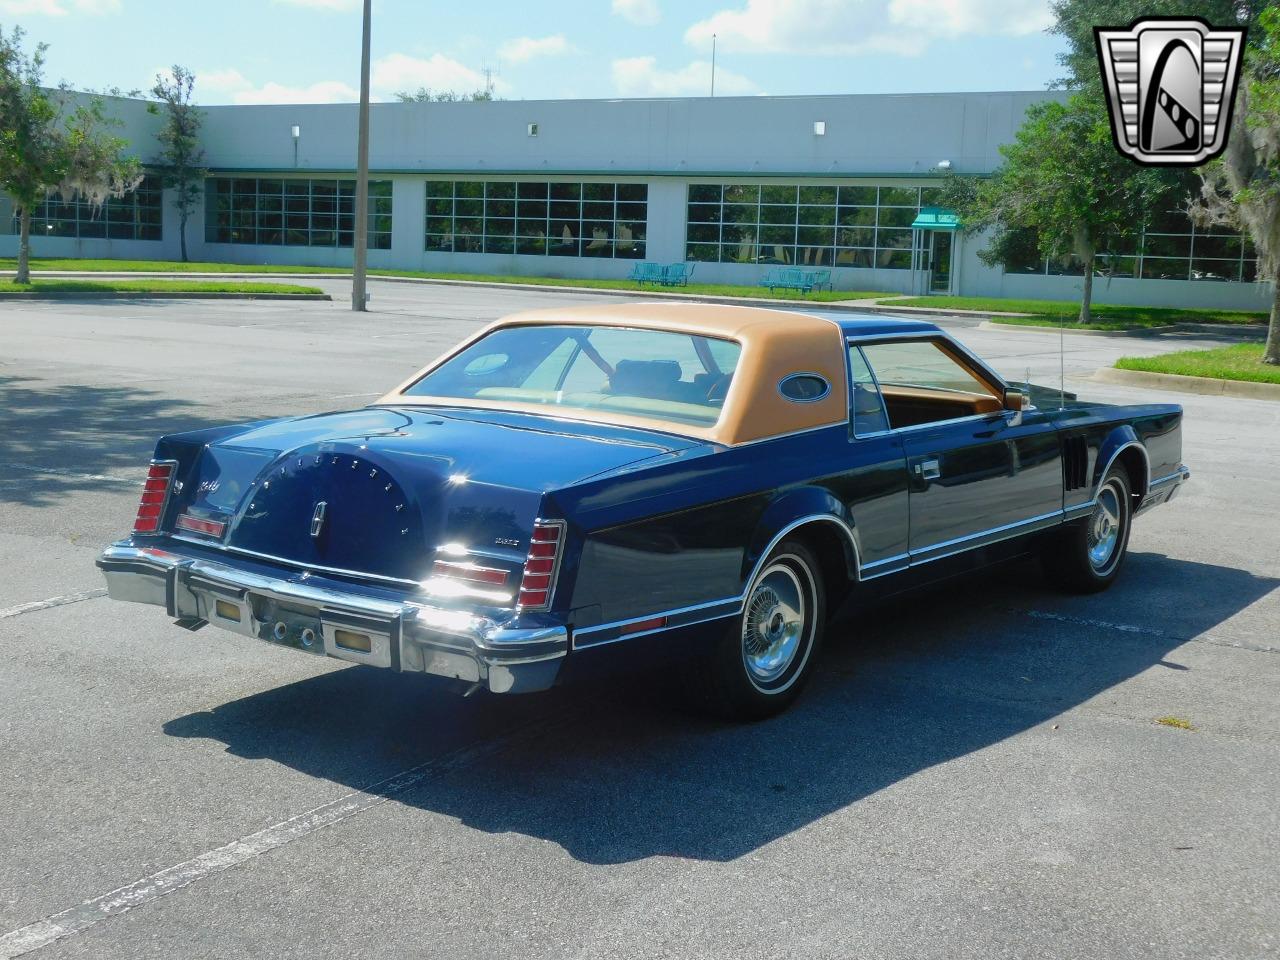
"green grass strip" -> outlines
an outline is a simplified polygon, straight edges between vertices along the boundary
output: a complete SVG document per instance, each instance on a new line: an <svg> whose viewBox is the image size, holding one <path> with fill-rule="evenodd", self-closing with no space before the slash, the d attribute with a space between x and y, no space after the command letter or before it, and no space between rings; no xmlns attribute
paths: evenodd
<svg viewBox="0 0 1280 960"><path fill-rule="evenodd" d="M1077 329L1112 330L1159 327L1179 323L1258 324L1267 322L1266 313L1205 308L1168 308L1103 304L1095 304L1092 308L1093 321L1087 325L1077 324L1079 305L1074 302L973 297L931 296L880 302L887 306L916 306L989 312L1023 313L1033 315L1029 317L992 317L993 322L1017 325L1052 325L1063 322Z"/></svg>
<svg viewBox="0 0 1280 960"><path fill-rule="evenodd" d="M322 294L322 290L315 287L268 282L203 281L142 279L138 280L88 280L36 279L33 283L24 285L0 280L0 296L28 293L160 293L169 294L198 293L272 294Z"/></svg>
<svg viewBox="0 0 1280 960"><path fill-rule="evenodd" d="M799 291L778 289L772 292L763 287L723 284L692 283L687 286L666 288L649 285L642 287L627 279L593 279L416 271L372 268L369 274L432 280L540 285L628 291L641 290L712 296L747 297L787 301L832 302L883 297L885 291L815 291L805 294ZM283 264L255 264L61 258L36 258L31 261L32 271L137 272L243 273L264 274L334 274L350 276L350 269L343 267L300 266ZM0 270L15 271L17 262L12 258L0 258Z"/></svg>
<svg viewBox="0 0 1280 960"><path fill-rule="evenodd" d="M1115 364L1116 368L1140 371L1227 380L1280 384L1280 366L1262 363L1263 345L1247 343L1202 350L1181 351L1152 357L1122 357Z"/></svg>

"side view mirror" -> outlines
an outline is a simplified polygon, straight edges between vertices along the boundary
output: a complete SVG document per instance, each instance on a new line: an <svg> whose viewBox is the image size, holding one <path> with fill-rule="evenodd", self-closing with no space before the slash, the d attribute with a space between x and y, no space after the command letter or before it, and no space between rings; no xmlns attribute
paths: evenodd
<svg viewBox="0 0 1280 960"><path fill-rule="evenodd" d="M1007 388L1004 395L1003 406L1005 410L1020 412L1027 410L1031 405L1029 397L1027 393L1021 390L1013 388Z"/></svg>

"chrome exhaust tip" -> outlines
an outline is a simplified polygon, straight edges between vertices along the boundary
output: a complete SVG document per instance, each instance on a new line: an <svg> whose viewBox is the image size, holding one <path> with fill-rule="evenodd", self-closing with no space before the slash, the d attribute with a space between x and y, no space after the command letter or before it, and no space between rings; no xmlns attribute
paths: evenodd
<svg viewBox="0 0 1280 960"><path fill-rule="evenodd" d="M279 621L274 625L272 633L275 640L280 641L285 640L288 634L288 627L283 621Z"/></svg>
<svg viewBox="0 0 1280 960"><path fill-rule="evenodd" d="M302 645L306 648L311 648L317 639L315 631L311 628L304 628L300 634L300 638Z"/></svg>

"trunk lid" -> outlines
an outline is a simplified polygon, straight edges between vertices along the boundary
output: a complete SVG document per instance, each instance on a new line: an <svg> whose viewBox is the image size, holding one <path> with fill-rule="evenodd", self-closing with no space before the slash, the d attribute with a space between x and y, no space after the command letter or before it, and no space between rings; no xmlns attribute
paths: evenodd
<svg viewBox="0 0 1280 960"><path fill-rule="evenodd" d="M415 582L427 579L438 545L456 543L477 554L498 559L514 571L523 562L532 526L545 492L642 461L695 446L697 442L664 434L589 424L569 424L534 416L448 409L365 408L361 410L267 423L203 446L178 498L179 509L198 517L227 522L224 545L307 566Z"/></svg>

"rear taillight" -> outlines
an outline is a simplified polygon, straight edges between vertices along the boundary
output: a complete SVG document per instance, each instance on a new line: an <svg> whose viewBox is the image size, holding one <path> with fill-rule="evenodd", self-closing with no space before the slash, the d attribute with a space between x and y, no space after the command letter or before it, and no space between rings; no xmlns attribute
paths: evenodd
<svg viewBox="0 0 1280 960"><path fill-rule="evenodd" d="M562 554L565 535L565 524L561 521L545 521L539 520L534 523L528 556L524 566L517 602L522 609L535 610L546 609L549 605Z"/></svg>
<svg viewBox="0 0 1280 960"><path fill-rule="evenodd" d="M188 514L180 514L175 521L175 527L180 530L196 533L220 539L227 525L222 521L211 520L195 517Z"/></svg>
<svg viewBox="0 0 1280 960"><path fill-rule="evenodd" d="M151 461L147 475L133 527L133 533L154 533L159 530L171 486L176 465L175 461Z"/></svg>
<svg viewBox="0 0 1280 960"><path fill-rule="evenodd" d="M506 586L509 574L506 569L487 567L468 562L456 561L436 560L433 565L432 574L438 577L446 577L476 583L497 586Z"/></svg>

